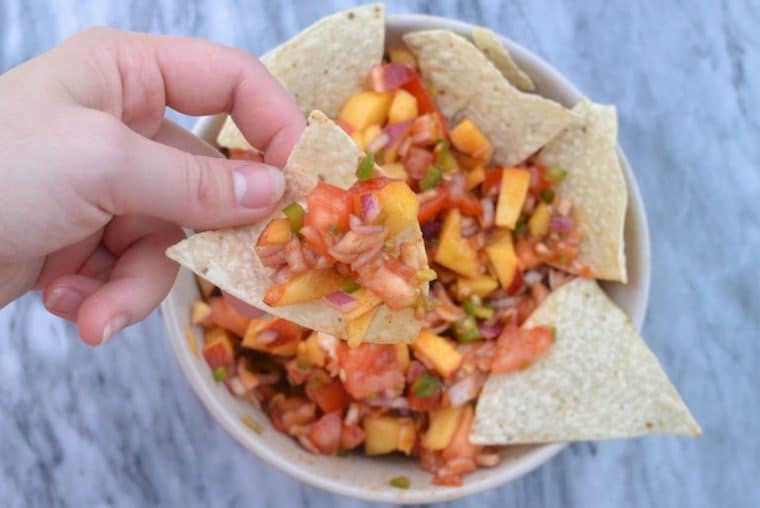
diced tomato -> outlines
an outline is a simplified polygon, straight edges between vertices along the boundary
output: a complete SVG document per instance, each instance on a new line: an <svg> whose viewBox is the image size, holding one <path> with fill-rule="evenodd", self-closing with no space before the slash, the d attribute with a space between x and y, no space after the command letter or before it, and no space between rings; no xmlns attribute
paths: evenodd
<svg viewBox="0 0 760 508"><path fill-rule="evenodd" d="M505 328L497 341L492 368L493 373L507 373L525 368L529 366L549 349L554 341L554 330L549 327L541 326L528 329L522 329L510 325Z"/></svg>
<svg viewBox="0 0 760 508"><path fill-rule="evenodd" d="M460 210L463 214L475 217L479 217L483 212L483 207L479 199L470 193L465 191L458 199L454 200L452 198L452 205Z"/></svg>
<svg viewBox="0 0 760 508"><path fill-rule="evenodd" d="M448 475L435 475L432 480L432 484L439 485L457 487L462 486L463 482L461 476L457 475L450 474Z"/></svg>
<svg viewBox="0 0 760 508"><path fill-rule="evenodd" d="M293 396L289 397L279 394L274 397L270 402L268 408L268 413L276 430L283 432L287 432L292 425L301 425L309 423L314 417L314 404L303 397L299 396Z"/></svg>
<svg viewBox="0 0 760 508"><path fill-rule="evenodd" d="M518 259L518 265L521 270L526 270L540 265L543 261L541 257L536 253L534 247L536 243L535 239L528 238L527 235L517 236L515 243L515 252Z"/></svg>
<svg viewBox="0 0 760 508"><path fill-rule="evenodd" d="M517 323L520 324L522 323L530 316L537 306L535 300L531 297L520 299L517 308Z"/></svg>
<svg viewBox="0 0 760 508"><path fill-rule="evenodd" d="M229 150L229 159L239 160L262 161L262 157L260 153L256 151L249 149L242 149L234 148Z"/></svg>
<svg viewBox="0 0 760 508"><path fill-rule="evenodd" d="M474 458L481 448L480 446L472 444L469 439L474 416L474 412L471 405L465 407L458 426L452 438L447 447L443 450L442 455L443 460L448 462L453 459L460 458Z"/></svg>
<svg viewBox="0 0 760 508"><path fill-rule="evenodd" d="M434 159L433 153L429 150L415 146L411 146L402 159L403 166L411 178L418 180L423 178L432 164Z"/></svg>
<svg viewBox="0 0 760 508"><path fill-rule="evenodd" d="M355 182L348 191L351 199L351 212L358 216L362 216L361 209L361 196L370 193L375 193L385 187L389 183L393 181L392 179L381 177L376 177L368 180Z"/></svg>
<svg viewBox="0 0 760 508"><path fill-rule="evenodd" d="M414 280L417 274L415 270L404 264L398 259L391 259L384 264L387 269L400 276L405 280L408 281Z"/></svg>
<svg viewBox="0 0 760 508"><path fill-rule="evenodd" d="M340 413L336 411L325 414L318 420L312 424L308 436L309 439L323 455L334 455L337 451L340 444L342 423Z"/></svg>
<svg viewBox="0 0 760 508"><path fill-rule="evenodd" d="M541 191L551 188L553 184L547 175L547 169L542 165L538 164L534 164L528 167L530 174L529 192L536 198L540 197Z"/></svg>
<svg viewBox="0 0 760 508"><path fill-rule="evenodd" d="M515 295L520 289L522 287L523 281L522 271L516 268L515 273L511 283L507 289L506 287L507 294L511 296Z"/></svg>
<svg viewBox="0 0 760 508"><path fill-rule="evenodd" d="M378 344L362 343L358 347L352 348L342 344L338 352L338 364L345 374L345 389L352 396L359 399L390 389L401 391L404 384L404 374L399 364L395 346L388 344Z"/></svg>
<svg viewBox="0 0 760 508"><path fill-rule="evenodd" d="M208 302L212 310L211 319L215 324L241 337L244 336L250 320L236 312L223 296L211 297Z"/></svg>
<svg viewBox="0 0 760 508"><path fill-rule="evenodd" d="M444 138L444 126L441 124L443 116L437 113L427 113L419 116L415 119L410 131L414 144L422 146L429 146Z"/></svg>
<svg viewBox="0 0 760 508"><path fill-rule="evenodd" d="M433 100L419 75L415 72L407 82L401 87L404 89L413 95L414 95L417 100L419 113L422 114L434 112L437 112L437 108Z"/></svg>
<svg viewBox="0 0 760 508"><path fill-rule="evenodd" d="M442 392L441 390L431 396L421 397L415 395L413 389L414 384L417 378L428 372L421 363L415 360L410 365L409 373L407 378L408 382L408 386L406 392L409 408L416 411L431 411L439 408L441 404Z"/></svg>
<svg viewBox="0 0 760 508"><path fill-rule="evenodd" d="M425 471L434 474L442 467L441 451L435 451L421 447L419 451L420 463L421 468Z"/></svg>
<svg viewBox="0 0 760 508"><path fill-rule="evenodd" d="M281 318L275 318L260 329L259 334L265 330L271 330L277 333L277 337L275 340L268 344L270 350L287 343L300 340L304 333L304 329L292 322Z"/></svg>
<svg viewBox="0 0 760 508"><path fill-rule="evenodd" d="M305 217L305 225L314 227L320 233L326 232L335 227L342 231L346 231L348 228L351 202L349 193L345 190L321 181L307 196L308 210Z"/></svg>
<svg viewBox="0 0 760 508"><path fill-rule="evenodd" d="M441 213L449 207L449 196L444 186L440 186L436 188L436 195L432 198L420 204L418 215L418 220L421 225L436 218Z"/></svg>
<svg viewBox="0 0 760 508"><path fill-rule="evenodd" d="M340 446L346 450L352 450L364 442L366 436L364 430L358 425L355 424L351 425L343 425L340 438Z"/></svg>
<svg viewBox="0 0 760 508"><path fill-rule="evenodd" d="M395 63L388 63L373 67L368 74L367 83L369 89L378 92L384 92L399 89L417 74L408 66Z"/></svg>
<svg viewBox="0 0 760 508"><path fill-rule="evenodd" d="M350 402L350 398L344 388L342 382L338 379L331 379L322 371L316 371L326 376L323 379L322 376L312 375L307 382L305 391L308 397L315 402L320 409L325 413L334 412L342 413L347 409Z"/></svg>
<svg viewBox="0 0 760 508"><path fill-rule="evenodd" d="M483 196L488 196L493 189L499 189L501 182L503 172L503 168L491 168L486 170L485 177L484 181L481 184L481 192Z"/></svg>

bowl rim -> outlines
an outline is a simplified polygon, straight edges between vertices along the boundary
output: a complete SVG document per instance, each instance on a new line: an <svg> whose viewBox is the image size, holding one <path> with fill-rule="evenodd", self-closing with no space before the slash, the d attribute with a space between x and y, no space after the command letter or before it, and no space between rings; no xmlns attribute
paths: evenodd
<svg viewBox="0 0 760 508"><path fill-rule="evenodd" d="M511 466L486 477L466 482L458 488L434 488L408 491L392 489L375 490L322 476L313 476L299 464L288 460L252 438L251 431L239 421L238 417L224 407L219 399L193 368L191 356L184 333L187 324L180 323L177 313L167 297L161 305L161 310L174 352L183 373L196 395L214 418L237 442L265 463L304 483L332 493L372 502L383 502L409 504L425 504L452 500L482 492L512 482L544 464L566 447L568 443L554 443L539 445L513 462ZM629 207L635 212L635 219L639 224L636 249L642 266L637 312L630 316L637 329L641 329L648 304L651 274L649 230L646 212L635 174L618 143L617 151L624 170L628 176ZM517 60L529 61L575 101L584 96L568 79L541 57L501 34L497 35ZM397 25L403 29L405 25L452 30L459 33L469 33L476 25L459 20L424 14L391 14L386 17L386 25ZM192 129L193 134L200 137L219 121L217 115L201 117L197 120Z"/></svg>

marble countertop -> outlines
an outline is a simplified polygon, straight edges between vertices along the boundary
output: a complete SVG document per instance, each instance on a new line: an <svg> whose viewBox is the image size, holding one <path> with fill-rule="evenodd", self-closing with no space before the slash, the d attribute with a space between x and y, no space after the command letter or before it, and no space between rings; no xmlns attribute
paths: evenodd
<svg viewBox="0 0 760 508"><path fill-rule="evenodd" d="M711 506L736 507L760 506L760 368L760 298L756 265L760 244L760 114L760 10L756 1L649 2L486 0L474 2L388 1L390 12L429 12L483 24L507 35L546 58L594 100L617 104L620 121L620 140L636 172L649 216L653 251L652 292L643 333L705 431L700 439L654 437L635 440L574 444L545 466L510 485L452 504L459 507ZM2 506L246 506L347 507L363 503L330 495L304 485L263 464L236 443L214 421L194 395L177 366L158 312L97 351L80 344L73 327L43 311L38 295L28 295L0 311L0 497ZM261 53L319 17L350 3L343 1L285 3L260 1L112 2L64 1L31 4L18 0L0 1L0 72L51 47L82 27L99 24L134 30L197 36ZM187 127L193 120L174 115Z"/></svg>

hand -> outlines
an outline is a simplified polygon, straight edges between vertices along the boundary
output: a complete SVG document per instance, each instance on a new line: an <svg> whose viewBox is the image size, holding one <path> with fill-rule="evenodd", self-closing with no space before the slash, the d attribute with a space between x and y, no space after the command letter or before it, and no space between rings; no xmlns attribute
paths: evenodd
<svg viewBox="0 0 760 508"><path fill-rule="evenodd" d="M84 342L98 346L120 329L145 317L166 295L176 275L177 266L163 255L165 248L182 238L181 226L206 229L251 223L265 216L284 192L284 180L280 170L305 125L303 116L284 90L255 58L241 51L198 40L130 33L107 29L91 29L76 35L57 48L0 76L0 173L5 191L0 206L0 307L32 288L44 290L43 301L48 311L77 323ZM190 116L229 112L251 143L264 151L263 162L226 160L207 145L163 118L167 105Z"/></svg>

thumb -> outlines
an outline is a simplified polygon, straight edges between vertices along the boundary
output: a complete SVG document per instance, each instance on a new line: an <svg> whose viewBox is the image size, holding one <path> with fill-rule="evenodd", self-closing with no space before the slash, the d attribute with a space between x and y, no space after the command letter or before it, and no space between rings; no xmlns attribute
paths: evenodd
<svg viewBox="0 0 760 508"><path fill-rule="evenodd" d="M256 221L268 215L285 191L285 178L280 169L262 162L235 160L193 154L143 137L124 126L118 140L109 150L118 151L102 175L95 199L99 206L114 215L137 214L154 217L196 229L208 229L241 225Z"/></svg>

